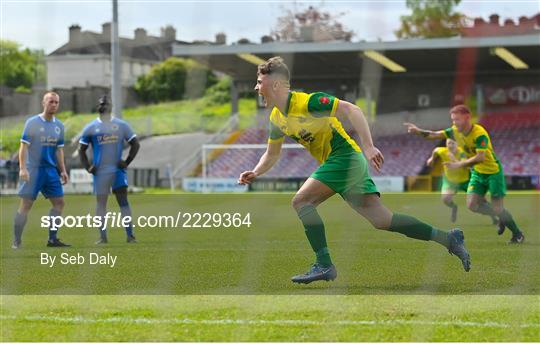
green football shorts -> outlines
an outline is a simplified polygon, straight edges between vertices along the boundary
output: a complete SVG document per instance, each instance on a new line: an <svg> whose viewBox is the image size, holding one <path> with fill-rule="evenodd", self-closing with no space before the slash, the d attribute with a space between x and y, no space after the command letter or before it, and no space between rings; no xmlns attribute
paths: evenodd
<svg viewBox="0 0 540 344"><path fill-rule="evenodd" d="M334 155L332 154L319 166L317 170L312 173L310 177L320 181L345 198L346 194L360 194L379 193L369 173L368 162L362 153L351 150L352 151L339 153Z"/></svg>
<svg viewBox="0 0 540 344"><path fill-rule="evenodd" d="M466 181L461 183L455 183L448 180L446 176L443 176L442 181L441 193L445 193L445 191L453 191L451 192L456 193L459 191L467 192L468 188L469 180Z"/></svg>
<svg viewBox="0 0 540 344"><path fill-rule="evenodd" d="M505 178L502 167L501 165L499 172L492 174L483 174L478 172L473 169L467 191L468 194L475 193L473 194L484 195L489 191L492 197L498 198L506 196L506 185Z"/></svg>

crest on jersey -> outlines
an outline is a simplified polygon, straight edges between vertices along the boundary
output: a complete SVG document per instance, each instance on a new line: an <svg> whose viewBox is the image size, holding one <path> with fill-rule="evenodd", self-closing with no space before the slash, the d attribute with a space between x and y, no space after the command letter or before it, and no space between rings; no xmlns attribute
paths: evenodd
<svg viewBox="0 0 540 344"><path fill-rule="evenodd" d="M45 128L44 130L44 127L41 127L40 130L40 132L44 132Z"/></svg>
<svg viewBox="0 0 540 344"><path fill-rule="evenodd" d="M327 97L325 96L323 96L319 98L319 103L323 105L328 105L330 103L330 99Z"/></svg>
<svg viewBox="0 0 540 344"><path fill-rule="evenodd" d="M487 137L486 136L482 136L477 139L477 144L479 148L486 148L489 142Z"/></svg>
<svg viewBox="0 0 540 344"><path fill-rule="evenodd" d="M56 134L60 134L61 130L57 125L54 130Z"/></svg>
<svg viewBox="0 0 540 344"><path fill-rule="evenodd" d="M117 124L113 124L111 127L112 131L118 131L119 127Z"/></svg>

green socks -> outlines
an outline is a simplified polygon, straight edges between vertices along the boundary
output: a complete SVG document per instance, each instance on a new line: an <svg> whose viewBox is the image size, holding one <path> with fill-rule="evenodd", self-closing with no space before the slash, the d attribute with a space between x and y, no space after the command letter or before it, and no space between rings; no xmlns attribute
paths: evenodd
<svg viewBox="0 0 540 344"><path fill-rule="evenodd" d="M432 240L448 248L448 241L447 232L439 230L411 216L402 214L394 213L391 222L390 231L401 233L411 238L428 241L428 240Z"/></svg>
<svg viewBox="0 0 540 344"><path fill-rule="evenodd" d="M316 262L325 268L333 264L332 263L327 246L324 224L317 211L313 205L305 205L297 211L298 215L304 226L306 235L311 246L316 255Z"/></svg>
<svg viewBox="0 0 540 344"><path fill-rule="evenodd" d="M499 216L504 225L509 228L513 235L517 235L521 232L519 228L516 223L515 223L511 214L505 209L504 209L502 213Z"/></svg>
<svg viewBox="0 0 540 344"><path fill-rule="evenodd" d="M436 242L442 245L447 248L449 247L448 233L444 231L436 229L437 228L432 228L431 239L431 240Z"/></svg>
<svg viewBox="0 0 540 344"><path fill-rule="evenodd" d="M317 263L324 267L329 267L332 263L326 241L324 225L315 207L311 205L307 205L302 207L297 211L298 215L304 226L306 235L311 246L316 255ZM411 238L428 241L432 240L446 247L449 247L448 237L448 233L437 229L432 226L421 221L411 216L402 214L394 213L391 222L390 231L401 233Z"/></svg>
<svg viewBox="0 0 540 344"><path fill-rule="evenodd" d="M482 202L479 206L477 211L478 213L490 216L494 216L496 215L494 210L492 206L489 202Z"/></svg>

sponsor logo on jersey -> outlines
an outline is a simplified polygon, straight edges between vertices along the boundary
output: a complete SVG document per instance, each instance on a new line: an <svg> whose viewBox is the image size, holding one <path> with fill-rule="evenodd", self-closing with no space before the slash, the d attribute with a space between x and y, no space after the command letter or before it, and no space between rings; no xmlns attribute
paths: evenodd
<svg viewBox="0 0 540 344"><path fill-rule="evenodd" d="M98 145L99 144L107 144L114 143L118 142L118 136L113 134L102 134L104 135L97 136Z"/></svg>
<svg viewBox="0 0 540 344"><path fill-rule="evenodd" d="M299 135L302 139L303 140L307 142L313 142L315 139L312 133L307 131L306 129L302 129L299 133Z"/></svg>
<svg viewBox="0 0 540 344"><path fill-rule="evenodd" d="M46 136L41 136L40 138L40 142L41 146L56 146L57 142L58 141L56 137Z"/></svg>

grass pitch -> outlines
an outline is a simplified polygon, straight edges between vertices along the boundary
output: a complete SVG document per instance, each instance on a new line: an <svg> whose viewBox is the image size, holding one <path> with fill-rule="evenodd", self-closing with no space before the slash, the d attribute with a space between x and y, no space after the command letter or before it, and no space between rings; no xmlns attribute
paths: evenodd
<svg viewBox="0 0 540 344"><path fill-rule="evenodd" d="M413 240L398 234L375 230L336 196L318 208L326 224L328 243L339 274L337 281L315 283L305 286L293 285L289 276L306 271L313 258L299 221L290 207L290 194L188 195L130 195L134 215L174 215L178 212L238 212L251 214L251 228L162 229L134 228L139 244L126 244L122 229L110 229L108 246L96 247L97 229L62 229L58 236L74 246L66 249L45 248L46 230L39 228L40 216L47 214L49 203L41 199L36 202L23 237L23 249L10 250L12 219L18 198L2 197L1 268L1 340L6 341L146 341L383 341L540 341L540 259L539 194L515 194L507 197L506 204L525 233L526 243L520 246L508 246L509 232L499 238L488 218L465 210L463 194L456 199L460 207L457 225L463 228L473 264L471 272L463 272L460 261L449 255L439 244ZM382 199L392 210L413 215L440 228L451 228L448 209L440 202L438 194L388 194ZM87 256L91 252L118 256L116 266L83 264L46 266L39 263L41 253ZM94 199L90 196L67 196L65 215L85 215L94 211ZM110 211L118 210L111 198Z"/></svg>

